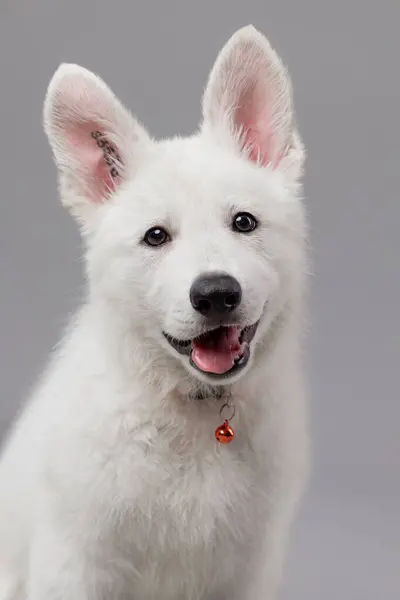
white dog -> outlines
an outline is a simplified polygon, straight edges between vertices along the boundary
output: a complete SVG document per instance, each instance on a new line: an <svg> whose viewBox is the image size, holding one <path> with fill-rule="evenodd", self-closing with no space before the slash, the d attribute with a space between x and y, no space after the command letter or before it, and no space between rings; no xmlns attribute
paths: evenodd
<svg viewBox="0 0 400 600"><path fill-rule="evenodd" d="M238 31L222 50L211 73L203 98L203 123L194 136L155 142L98 77L77 65L61 65L50 84L44 108L44 125L58 166L61 198L81 224L86 249L87 301L79 311L6 446L0 465L0 600L271 600L276 597L289 529L307 475L307 428L301 362L302 298L307 270L305 217L299 193L304 151L295 126L290 82L286 70L264 36L250 26Z"/></svg>

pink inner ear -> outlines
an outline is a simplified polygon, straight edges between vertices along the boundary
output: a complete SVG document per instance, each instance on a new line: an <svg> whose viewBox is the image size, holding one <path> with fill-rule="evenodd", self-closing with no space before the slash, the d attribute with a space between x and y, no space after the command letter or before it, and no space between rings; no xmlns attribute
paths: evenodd
<svg viewBox="0 0 400 600"><path fill-rule="evenodd" d="M264 166L270 163L270 154L265 142L266 140L265 136L269 137L269 133L263 134L258 126L255 124L249 124L247 127L243 125L243 134L242 138L243 142L243 148L246 147L249 151L249 159L255 162L258 162Z"/></svg>
<svg viewBox="0 0 400 600"><path fill-rule="evenodd" d="M108 141L106 136L100 131L95 123L75 123L66 134L67 141L73 146L76 159L80 162L84 170L88 174L89 188L89 192L93 201L98 202L103 202L109 192L113 191L119 186L121 175L118 166L123 165L117 148Z"/></svg>
<svg viewBox="0 0 400 600"><path fill-rule="evenodd" d="M268 106L262 106L260 101L252 97L256 93L253 91L249 92L242 96L240 104L235 113L235 123L238 129L242 130L242 148L248 150L250 160L257 162L264 166L272 162L273 152L272 142L273 138L273 133L270 124L270 118Z"/></svg>
<svg viewBox="0 0 400 600"><path fill-rule="evenodd" d="M277 166L286 153L288 149L285 149L276 156L277 133L274 128L269 97L267 90L258 81L254 84L248 85L246 89L241 95L234 116L235 127L242 132L241 138L242 148L247 150L249 159L263 166L271 165L275 169Z"/></svg>

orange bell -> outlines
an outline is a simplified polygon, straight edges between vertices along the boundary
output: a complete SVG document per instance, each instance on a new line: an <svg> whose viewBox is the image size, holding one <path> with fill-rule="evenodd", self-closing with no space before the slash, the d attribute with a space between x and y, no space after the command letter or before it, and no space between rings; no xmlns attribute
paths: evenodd
<svg viewBox="0 0 400 600"><path fill-rule="evenodd" d="M223 444L227 444L231 442L234 438L235 434L233 430L230 426L228 420L225 420L223 424L218 427L215 432L216 439L221 443Z"/></svg>

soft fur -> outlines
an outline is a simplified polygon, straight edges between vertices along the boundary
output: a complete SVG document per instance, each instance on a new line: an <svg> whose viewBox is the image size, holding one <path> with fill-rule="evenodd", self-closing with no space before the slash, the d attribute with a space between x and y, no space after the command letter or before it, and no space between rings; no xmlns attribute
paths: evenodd
<svg viewBox="0 0 400 600"><path fill-rule="evenodd" d="M306 414L300 352L304 282L307 269L305 255L306 225L299 192L304 152L295 126L289 76L268 41L251 26L238 31L222 50L211 73L203 100L203 122L195 136L155 142L97 76L76 65L61 65L50 84L44 108L44 124L59 171L61 199L79 221L86 247L87 301L78 312L35 393L5 446L0 466L0 600L273 600L276 596L290 524L303 487L307 468ZM206 329L206 322L189 304L189 289L193 280L202 272L221 271L234 275L243 288L243 301L236 319L245 326L261 318L246 369L218 383L195 369L165 341L162 331L180 339L191 339ZM213 434L221 421L220 410L229 395L237 411L232 423L237 435L231 445L219 445ZM230 225L234 214L245 210L257 216L259 227L248 236L233 232ZM173 241L152 249L142 243L144 232L155 224L167 228ZM111 149L107 161L91 134L99 131Z"/></svg>

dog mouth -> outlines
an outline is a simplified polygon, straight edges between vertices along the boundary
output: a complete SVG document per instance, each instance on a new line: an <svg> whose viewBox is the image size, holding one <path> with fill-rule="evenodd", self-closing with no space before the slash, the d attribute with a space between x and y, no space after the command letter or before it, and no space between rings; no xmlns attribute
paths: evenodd
<svg viewBox="0 0 400 600"><path fill-rule="evenodd" d="M238 325L223 326L213 329L191 340L179 340L166 333L162 333L171 346L180 354L188 356L191 366L202 373L215 378L223 378L237 373L247 365L250 357L250 344L256 332L259 321L254 324L240 329Z"/></svg>

